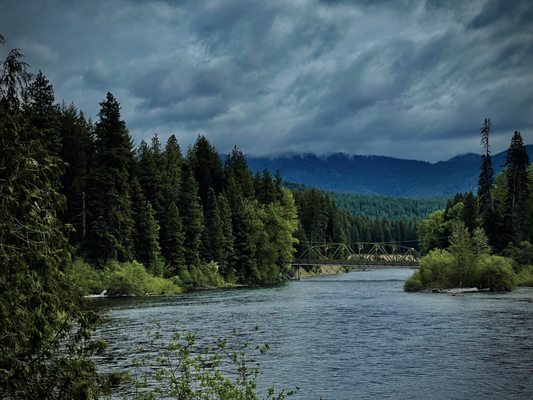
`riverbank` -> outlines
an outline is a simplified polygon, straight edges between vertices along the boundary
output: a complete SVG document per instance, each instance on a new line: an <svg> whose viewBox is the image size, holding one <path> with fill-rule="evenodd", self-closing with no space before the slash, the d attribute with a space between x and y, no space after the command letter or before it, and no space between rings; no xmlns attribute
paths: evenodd
<svg viewBox="0 0 533 400"><path fill-rule="evenodd" d="M319 266L315 266L308 268L310 269L301 268L299 273L300 279L304 279L314 277L316 276L335 275L344 273L349 272L349 268L345 266L329 265L323 265Z"/></svg>

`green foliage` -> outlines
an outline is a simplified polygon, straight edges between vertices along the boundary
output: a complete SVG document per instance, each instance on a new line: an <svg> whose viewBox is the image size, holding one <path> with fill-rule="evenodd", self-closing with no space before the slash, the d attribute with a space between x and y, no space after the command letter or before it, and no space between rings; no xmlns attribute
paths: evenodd
<svg viewBox="0 0 533 400"><path fill-rule="evenodd" d="M120 118L120 105L112 94L108 93L104 102L100 103L101 107L99 114L100 119L96 126L95 152L89 177L89 183L90 189L87 194L88 202L88 215L91 216L88 235L85 246L90 258L96 261L102 262L108 259L117 259L121 261L131 261L133 257L133 238L134 222L132 213L131 184L132 178L133 156L131 140L124 121Z"/></svg>
<svg viewBox="0 0 533 400"><path fill-rule="evenodd" d="M84 208L85 193L87 192L87 180L93 143L92 142L91 132L93 128L91 124L87 122L83 114L77 110L75 106L71 104L70 106L62 106L60 110L60 128L61 142L67 145L61 146L60 158L65 162L64 173L61 178L61 193L66 197L66 205L63 211L62 220L65 224L72 225L75 229L70 236L71 242L77 245L82 242L85 237L84 224L85 219Z"/></svg>
<svg viewBox="0 0 533 400"><path fill-rule="evenodd" d="M496 219L496 215L494 195L494 172L492 166L492 159L490 151L489 137L492 126L490 119L485 119L483 127L480 129L481 135L481 143L484 149L484 153L482 156L482 163L478 183L478 198L479 210L482 221L482 226L487 234L490 242L492 246L497 247L500 241L498 235L502 233L498 231L498 224ZM471 227L467 225L471 230Z"/></svg>
<svg viewBox="0 0 533 400"><path fill-rule="evenodd" d="M404 290L408 292L415 292L423 290L425 288L421 281L420 275L419 271L417 271L407 279L404 284Z"/></svg>
<svg viewBox="0 0 533 400"><path fill-rule="evenodd" d="M85 295L102 293L106 288L103 271L102 270L98 270L82 259L77 259L67 267L65 273L69 279L79 292Z"/></svg>
<svg viewBox="0 0 533 400"><path fill-rule="evenodd" d="M230 337L218 340L212 345L202 345L193 332L175 332L168 342L157 329L155 332L149 332L151 339L148 349L139 349L158 355L150 360L139 360L135 362L136 372L130 375L129 380L135 388L134 398L141 400L153 400L161 398L175 398L183 400L256 400L261 398L265 400L282 400L295 394L299 389L277 391L272 387L267 389L265 398L258 393L257 382L260 372L260 364L258 359L268 351L269 345L265 344L252 347L250 343L241 341L235 330Z"/></svg>
<svg viewBox="0 0 533 400"><path fill-rule="evenodd" d="M114 296L129 295L143 295L176 294L182 292L180 285L180 281L176 279L166 279L161 277L155 276L147 271L143 265L137 262L129 262L121 263L114 260L108 261L103 269L97 269L79 258L66 269L66 274L70 282L81 293L85 295L99 294L105 291L106 295Z"/></svg>
<svg viewBox="0 0 533 400"><path fill-rule="evenodd" d="M221 192L224 184L222 166L218 155L215 149L209 142L205 136L199 135L194 145L191 149L188 155L188 160L192 170L193 175L198 185L198 195L204 209L207 208L210 188L217 195Z"/></svg>
<svg viewBox="0 0 533 400"><path fill-rule="evenodd" d="M204 227L204 221L202 209L198 195L198 187L191 170L187 164L183 164L182 173L182 189L179 195L179 201L178 206L180 215L182 219L182 223L184 235L185 263L190 268L200 264L200 254L201 238Z"/></svg>
<svg viewBox="0 0 533 400"><path fill-rule="evenodd" d="M178 276L172 278L180 286L190 289L220 288L229 286L222 276L219 271L220 269L219 265L215 262L205 263L203 262L196 266L181 270Z"/></svg>
<svg viewBox="0 0 533 400"><path fill-rule="evenodd" d="M101 344L91 340L90 333L98 318L93 314L80 311L80 297L64 274L64 269L70 261L70 251L63 225L58 217L64 199L57 191L56 180L62 168L49 147L42 140L42 132L22 110L24 95L29 75L18 51L12 51L0 67L0 188L0 397L18 399L61 399L68 398L85 399L94 398L103 390L104 380L97 374L95 365L90 357L101 348Z"/></svg>
<svg viewBox="0 0 533 400"><path fill-rule="evenodd" d="M533 265L533 246L529 241L524 241L516 245L511 244L502 252L504 256L511 258L513 261L513 267L516 272L520 272L522 268L528 265Z"/></svg>
<svg viewBox="0 0 533 400"><path fill-rule="evenodd" d="M509 239L515 243L517 243L524 239L525 234L524 229L524 223L526 220L527 204L529 192L528 181L528 167L529 163L527 151L524 146L522 138L519 131L515 131L511 141L511 144L507 152L506 164L507 188L505 224L508 229L504 230L510 234Z"/></svg>
<svg viewBox="0 0 533 400"><path fill-rule="evenodd" d="M456 259L453 254L448 251L440 249L435 249L421 259L418 273L420 281L424 288L447 288L455 286L454 277L457 264Z"/></svg>
<svg viewBox="0 0 533 400"><path fill-rule="evenodd" d="M227 262L224 258L224 228L220 213L220 209L215 192L212 188L209 188L207 202L204 209L205 225L205 229L203 233L202 246L202 259L216 262L222 264Z"/></svg>
<svg viewBox="0 0 533 400"><path fill-rule="evenodd" d="M445 220L445 216L444 211L440 210L432 213L426 218L418 223L417 228L417 232L421 254L427 254L432 249L439 246L445 233L445 228L444 224Z"/></svg>
<svg viewBox="0 0 533 400"><path fill-rule="evenodd" d="M421 219L426 217L433 212L445 207L447 198L443 197L413 198L406 198L379 196L364 195L329 192L327 193L335 202L338 207L348 210L351 214L365 217L375 219L385 218L389 220L398 220Z"/></svg>
<svg viewBox="0 0 533 400"><path fill-rule="evenodd" d="M349 243L362 242L387 242L391 247L394 242L410 243L413 248L417 243L415 230L416 226L416 220L394 219L387 219L383 218L375 219L359 215L354 215L349 211L338 207L329 194L315 189L308 189L304 190L292 190L298 211L299 223L299 229L295 234L300 242L298 249L301 253L308 244L306 242L318 243L323 242Z"/></svg>
<svg viewBox="0 0 533 400"><path fill-rule="evenodd" d="M143 265L135 261L122 263L112 260L106 263L103 272L103 281L108 295L135 295L158 294L173 294L182 292L180 287L172 281L159 277L155 277L146 271Z"/></svg>
<svg viewBox="0 0 533 400"><path fill-rule="evenodd" d="M526 286L533 287L533 263L532 265L528 265L523 267L518 273L516 276L516 282L517 286Z"/></svg>
<svg viewBox="0 0 533 400"><path fill-rule="evenodd" d="M144 141L141 142L135 153L136 169L136 174L142 189L143 194L153 207L159 217L163 211L164 195L162 157L160 146L156 135L154 136L151 147Z"/></svg>
<svg viewBox="0 0 533 400"><path fill-rule="evenodd" d="M424 289L464 287L476 287L480 289L489 289L493 291L512 291L516 283L516 277L512 267L512 260L501 256L491 256L487 238L482 229L478 227L472 236L461 223L456 223L452 232L451 243L448 250L438 249L433 250L421 259L419 269L404 285L405 291L416 291ZM524 280L528 275L524 274Z"/></svg>
<svg viewBox="0 0 533 400"><path fill-rule="evenodd" d="M168 263L171 275L176 275L185 268L184 232L181 218L177 207L175 203L171 201L162 219L161 240L161 246L163 254Z"/></svg>
<svg viewBox="0 0 533 400"><path fill-rule="evenodd" d="M494 291L510 291L514 289L516 281L516 277L512 268L512 262L510 259L499 256L484 256L477 261L476 266L477 267L475 281L478 288L488 288Z"/></svg>
<svg viewBox="0 0 533 400"><path fill-rule="evenodd" d="M161 254L161 250L159 244L159 225L154 217L154 211L149 201L145 201L140 205L139 212L136 217L135 236L135 251L136 257L141 263L145 265L152 274L158 276L162 276L165 269L164 261Z"/></svg>

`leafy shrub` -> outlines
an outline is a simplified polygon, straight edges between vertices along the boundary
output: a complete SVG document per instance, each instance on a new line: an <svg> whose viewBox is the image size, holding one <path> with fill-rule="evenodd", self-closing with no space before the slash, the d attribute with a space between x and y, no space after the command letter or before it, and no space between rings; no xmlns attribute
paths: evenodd
<svg viewBox="0 0 533 400"><path fill-rule="evenodd" d="M479 288L488 288L497 291L510 291L514 289L516 278L512 266L512 261L507 258L499 256L485 256L478 261L476 271L476 286Z"/></svg>
<svg viewBox="0 0 533 400"><path fill-rule="evenodd" d="M181 290L173 281L158 277L155 277L147 272L143 265L135 261L122 263L112 260L107 263L104 269L104 280L109 295L134 295L157 294L165 294L179 293Z"/></svg>
<svg viewBox="0 0 533 400"><path fill-rule="evenodd" d="M421 259L419 271L419 280L423 287L428 288L444 288L453 287L455 283L452 280L457 262L456 257L447 250L435 249Z"/></svg>
<svg viewBox="0 0 533 400"><path fill-rule="evenodd" d="M173 279L178 282L183 286L191 288L215 288L229 286L219 272L219 265L215 262L210 262L208 263L202 263L197 267L180 271L179 275Z"/></svg>
<svg viewBox="0 0 533 400"><path fill-rule="evenodd" d="M66 272L67 276L74 286L78 288L82 294L96 294L101 292L106 289L102 272L95 269L89 264L81 259L77 259L72 264L67 267Z"/></svg>
<svg viewBox="0 0 533 400"><path fill-rule="evenodd" d="M421 281L420 271L416 271L415 273L408 278L404 284L404 290L408 292L414 292L419 291L424 289L424 286Z"/></svg>
<svg viewBox="0 0 533 400"><path fill-rule="evenodd" d="M174 280L162 278L163 277L158 277L150 276L146 286L146 293L155 295L170 294L175 294L183 292L181 288Z"/></svg>
<svg viewBox="0 0 533 400"><path fill-rule="evenodd" d="M513 267L516 272L520 272L522 268L526 267L529 265L533 265L533 244L527 241L523 241L517 245L510 244L503 252L506 257L510 257L513 261Z"/></svg>
<svg viewBox="0 0 533 400"><path fill-rule="evenodd" d="M528 286L533 287L533 265L529 265L524 267L523 267L518 274L517 273L516 280L517 286Z"/></svg>
<svg viewBox="0 0 533 400"><path fill-rule="evenodd" d="M135 389L134 398L140 400L174 398L184 400L258 400L257 381L260 371L259 357L265 354L269 348L268 343L253 347L247 342L241 340L242 335L234 331L230 337L218 340L212 345L202 345L193 332L175 332L169 340L164 338L157 327L156 332L149 332L151 340L148 348L138 349L143 353L156 354L157 356L134 361L135 372L127 378ZM273 387L266 390L265 400L282 400L295 394L298 389L277 392Z"/></svg>

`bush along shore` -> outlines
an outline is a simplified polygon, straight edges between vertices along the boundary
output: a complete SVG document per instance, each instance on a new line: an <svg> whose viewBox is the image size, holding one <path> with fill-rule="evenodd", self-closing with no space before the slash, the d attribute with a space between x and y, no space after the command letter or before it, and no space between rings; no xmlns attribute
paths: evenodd
<svg viewBox="0 0 533 400"><path fill-rule="evenodd" d="M533 246L528 242L523 242L518 246L508 250L508 257L496 255L491 255L491 249L483 230L478 228L472 234L459 222L454 226L450 240L450 246L446 249L434 249L421 259L420 268L405 282L404 289L408 291L423 291L452 293L452 294L481 291L511 291L517 286L533 286L533 264L531 259L533 255Z"/></svg>
<svg viewBox="0 0 533 400"><path fill-rule="evenodd" d="M491 129L491 121L486 118L481 130L481 140L484 150L482 157L477 197L471 193L459 194L449 201L445 209L434 212L418 224L417 231L421 252L426 255L421 259L420 269L405 282L405 291L461 289L500 291L512 291L516 285L533 286L533 200L533 165L529 161L520 132L514 131L507 153L505 168L494 180L489 143L489 136Z"/></svg>

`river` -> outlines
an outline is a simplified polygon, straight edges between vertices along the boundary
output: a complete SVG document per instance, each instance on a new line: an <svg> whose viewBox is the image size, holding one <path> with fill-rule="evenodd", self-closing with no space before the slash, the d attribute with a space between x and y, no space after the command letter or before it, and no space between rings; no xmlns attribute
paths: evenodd
<svg viewBox="0 0 533 400"><path fill-rule="evenodd" d="M330 400L375 399L533 399L533 288L520 288L511 293L501 294L482 293L457 296L445 294L406 293L402 291L403 282L413 272L408 269L384 269L313 278L270 288L249 288L198 292L170 297L112 299L99 300L106 316L106 322L97 334L108 339L113 357L100 360L104 369L114 370L127 368L139 344L146 342L146 331L160 321L162 331L168 333L175 329L177 319L181 329L195 331L206 340L229 335L232 329L248 333L256 325L260 327L252 339L254 343L269 342L270 350L262 360L260 386L273 385L279 388L301 387L298 394L291 399L318 399L322 396Z"/></svg>

